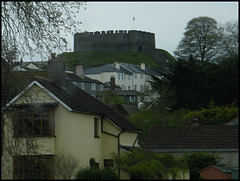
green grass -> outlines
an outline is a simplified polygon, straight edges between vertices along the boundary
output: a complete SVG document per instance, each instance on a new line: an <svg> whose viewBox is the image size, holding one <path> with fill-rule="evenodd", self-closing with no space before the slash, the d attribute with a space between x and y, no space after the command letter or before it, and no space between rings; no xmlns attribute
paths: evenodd
<svg viewBox="0 0 240 181"><path fill-rule="evenodd" d="M115 62L123 62L127 63L141 65L139 64L144 63L152 68L157 66L157 65L156 61L147 54L142 52L122 52L102 51L93 51L89 52L67 52L62 54L65 59L66 57L66 65L70 68L76 69L75 68L78 63L82 65L86 68L90 67L103 65L109 63L111 64Z"/></svg>

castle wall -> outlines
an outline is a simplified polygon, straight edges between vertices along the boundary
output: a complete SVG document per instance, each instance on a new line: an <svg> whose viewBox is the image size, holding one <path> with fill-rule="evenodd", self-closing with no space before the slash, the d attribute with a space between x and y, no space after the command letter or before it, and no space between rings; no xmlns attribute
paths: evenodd
<svg viewBox="0 0 240 181"><path fill-rule="evenodd" d="M110 30L108 31L104 31L98 32L100 31L92 32L76 33L74 36L74 50L75 52L80 51L127 51L140 52L144 52L148 50L154 50L155 48L155 35L156 34L142 31L133 30L125 31L127 30L122 30L116 31Z"/></svg>

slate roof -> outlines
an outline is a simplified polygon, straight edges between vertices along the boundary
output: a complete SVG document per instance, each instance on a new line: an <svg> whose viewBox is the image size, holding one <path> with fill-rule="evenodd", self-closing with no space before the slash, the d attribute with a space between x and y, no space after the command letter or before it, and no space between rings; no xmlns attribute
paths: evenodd
<svg viewBox="0 0 240 181"><path fill-rule="evenodd" d="M99 74L103 72L123 72L119 70L114 67L114 66L110 64L106 64L99 67L96 67L88 69L84 71L84 74Z"/></svg>
<svg viewBox="0 0 240 181"><path fill-rule="evenodd" d="M86 82L90 82L94 83L103 84L103 83L97 80L89 78L89 77L83 75L83 78L75 74L71 73L66 73L66 75L69 79L71 81Z"/></svg>
<svg viewBox="0 0 240 181"><path fill-rule="evenodd" d="M116 69L115 66L116 63L112 64L106 64L99 67L91 68L85 71L84 70L84 74L99 74L103 72L112 72L125 73L127 75L132 75L134 73L138 73L143 74L145 73L150 75L157 76L158 74L149 68L147 67L145 67L145 70L142 70L140 65L136 65L127 63L120 63L120 69Z"/></svg>
<svg viewBox="0 0 240 181"><path fill-rule="evenodd" d="M141 130L129 121L117 113L112 109L106 105L94 98L90 95L79 88L70 82L71 81L66 80L66 86L64 87L58 85L50 80L44 79L38 77L36 80L37 81L57 97L67 105L73 110L77 112L79 112L91 114L95 115L104 116L108 118L115 124L119 127L124 130L137 132L141 131Z"/></svg>
<svg viewBox="0 0 240 181"><path fill-rule="evenodd" d="M215 125L209 126L211 125L205 125L203 126L196 126L174 127L152 127L149 131L144 142L143 147L150 150L160 152L166 150L179 150L212 149L238 149L238 126Z"/></svg>

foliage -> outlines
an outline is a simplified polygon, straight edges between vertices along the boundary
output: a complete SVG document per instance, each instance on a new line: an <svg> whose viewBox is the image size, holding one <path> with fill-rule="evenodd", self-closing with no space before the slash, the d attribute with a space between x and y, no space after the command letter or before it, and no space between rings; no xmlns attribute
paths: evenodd
<svg viewBox="0 0 240 181"><path fill-rule="evenodd" d="M226 57L229 56L234 56L238 55L239 43L239 28L238 21L232 21L228 22L221 27L223 32L222 45Z"/></svg>
<svg viewBox="0 0 240 181"><path fill-rule="evenodd" d="M125 100L123 99L119 96L118 96L116 92L112 91L108 91L105 93L103 93L103 103L108 104L106 105L110 105L114 103L115 104L123 104Z"/></svg>
<svg viewBox="0 0 240 181"><path fill-rule="evenodd" d="M57 2L51 1L47 2L37 1L2 1L1 6L2 14L1 12L2 38L3 40L9 42L14 42L18 50L22 57L26 55L32 58L35 52L39 54L43 57L48 54L55 49L62 50L66 50L66 40L62 37L67 35L67 33L73 34L74 32L79 31L78 28L79 22L75 21L74 17L79 11L80 6L86 4L82 2L72 2L66 1Z"/></svg>
<svg viewBox="0 0 240 181"><path fill-rule="evenodd" d="M193 111L186 114L183 119L187 121L188 119L189 121L192 120L193 118L197 118L199 119L201 124L208 125L220 125L229 121L238 116L238 107L236 107L233 103L233 105L229 107L225 106L218 107L213 105L208 108L204 108L198 111Z"/></svg>
<svg viewBox="0 0 240 181"><path fill-rule="evenodd" d="M92 167L91 168L87 168L79 170L76 175L75 178L75 179L80 180L80 179L87 180L117 180L118 178L116 173L113 168L106 168L100 169Z"/></svg>
<svg viewBox="0 0 240 181"><path fill-rule="evenodd" d="M119 155L115 154L114 157L117 167L118 168L120 168L124 170L130 174L132 178L137 179L156 179L161 178L161 176L167 173L171 173L175 178L177 175L177 173L180 168L183 169L187 168L183 159L180 156L179 158L167 153L165 154L159 154L151 152L149 152L143 149L136 149L129 152L125 152Z"/></svg>
<svg viewBox="0 0 240 181"><path fill-rule="evenodd" d="M54 161L55 159L55 168L54 173L55 171L55 177L58 179L70 179L74 176L73 174L76 168L78 167L79 163L78 159L73 155L69 153L65 153L61 152L61 153L56 155Z"/></svg>
<svg viewBox="0 0 240 181"><path fill-rule="evenodd" d="M68 52L61 54L66 58L67 62L66 63L69 68L75 68L77 64L82 64L86 69L86 67L99 66L109 63L113 63L118 61L125 62L127 63L140 65L140 63L145 63L147 67L148 66L155 67L157 66L157 64L153 58L152 58L147 54L143 52L124 52L104 51L92 51L88 52Z"/></svg>
<svg viewBox="0 0 240 181"><path fill-rule="evenodd" d="M199 174L198 172L204 168L210 165L221 166L223 165L220 162L220 157L213 154L211 154L200 152L196 152L198 153L189 153L184 155L184 158L186 162L188 167L190 170L190 179L193 180L197 180L201 178L199 178Z"/></svg>
<svg viewBox="0 0 240 181"><path fill-rule="evenodd" d="M167 106L175 110L182 108L186 108L191 110L205 108L207 107L210 100L213 99L217 107L218 106L223 106L233 104L231 103L238 100L238 56L227 58L218 63L200 62L191 58L188 60L183 60L179 59L178 61L169 63L167 66L170 72L169 74L160 73L165 77L163 79L155 78L155 82L152 83L154 88L159 91L159 95L163 89L167 90L166 94L162 94L162 98L174 104L168 104Z"/></svg>
<svg viewBox="0 0 240 181"><path fill-rule="evenodd" d="M139 142L140 144L143 142L146 135L150 127L155 126L182 126L189 123L189 120L185 119L182 118L184 118L183 116L189 112L188 110L184 109L180 109L176 111L172 112L167 111L158 106L154 107L155 111L150 109L150 110L145 111L144 109L141 109L137 112L131 115L127 118L129 120L138 127L142 130L142 132L139 137Z"/></svg>
<svg viewBox="0 0 240 181"><path fill-rule="evenodd" d="M189 21L186 26L183 39L180 42L175 53L177 56L183 58L181 59L185 59L191 56L192 55L197 59L203 61L211 61L215 59L216 59L217 54L218 56L217 51L219 47L219 42L221 41L221 37L222 37L221 33L219 30L218 25L216 20L212 18L204 16L196 18L194 18Z"/></svg>

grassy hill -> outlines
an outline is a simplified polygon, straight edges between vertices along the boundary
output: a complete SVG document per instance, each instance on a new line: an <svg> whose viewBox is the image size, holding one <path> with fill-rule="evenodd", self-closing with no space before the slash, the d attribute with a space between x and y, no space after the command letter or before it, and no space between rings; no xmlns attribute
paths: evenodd
<svg viewBox="0 0 240 181"><path fill-rule="evenodd" d="M157 66L158 65L154 59L147 54L142 52L122 52L102 51L92 51L90 52L66 52L62 54L64 59L65 57L66 59L66 63L69 68L73 68L74 69L77 64L81 64L86 68L94 66L98 66L109 63L111 64L115 62L124 62L132 64L136 64L140 65L140 63L144 63L152 68Z"/></svg>

